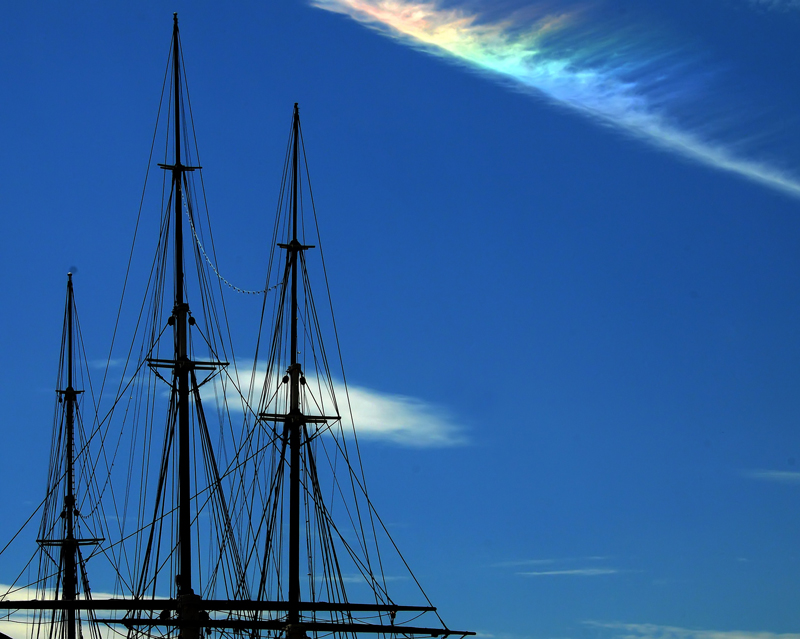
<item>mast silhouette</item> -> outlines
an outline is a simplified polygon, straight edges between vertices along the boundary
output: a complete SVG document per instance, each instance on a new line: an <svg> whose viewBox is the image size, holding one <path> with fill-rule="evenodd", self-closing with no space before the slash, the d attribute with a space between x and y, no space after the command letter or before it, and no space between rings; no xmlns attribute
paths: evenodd
<svg viewBox="0 0 800 639"><path fill-rule="evenodd" d="M300 409L300 387L301 367L297 360L298 349L297 326L298 305L297 300L297 272L299 253L302 248L297 239L298 193L298 144L299 110L295 102L293 120L292 217L292 239L288 247L291 266L291 364L288 371L290 376L290 416L288 422L290 430L290 569L289 582L289 605L288 618L289 624L297 624L299 620L299 605L301 596L300 583L300 455L302 420Z"/></svg>
<svg viewBox="0 0 800 639"><path fill-rule="evenodd" d="M192 485L192 412L196 412L197 438L210 445L201 405L195 371L223 368L226 362L191 359L189 329L195 324L185 293L183 218L184 207L198 245L190 200L192 192L185 173L201 168L182 164L184 118L180 43L177 12L173 15L172 74L174 145L172 164L158 164L171 173L171 201L167 212L172 214L174 302L168 322L173 331L172 359L144 358L150 368L171 370L171 407L166 441L170 443L174 428L177 457L177 497L171 507L177 512L177 526L170 539L170 553L175 553L175 598L167 599L145 591L143 584L155 584L143 570L139 589L126 597L102 599L78 598L77 570L83 570L78 546L103 540L76 539L73 521L76 516L73 472L75 404L77 395L72 374L73 293L71 274L68 283L67 346L67 388L61 392L66 400L66 491L64 501L65 539L41 541L42 545L60 545L63 580L61 599L0 600L0 610L62 610L67 628L65 639L81 638L79 610L88 610L94 623L126 627L130 637L152 633L156 627L169 637L177 629L179 639L200 639L204 629L239 632L247 631L253 639L261 637L293 639L330 633L340 636L364 633L387 636L410 635L441 637L475 634L442 627L412 626L416 613L436 612L432 605L396 605L382 589L367 562L361 565L367 584L373 588L374 603L349 602L339 573L341 591L328 591L331 601L320 601L321 593L309 588L308 601L303 601L301 564L304 538L301 533L304 519L302 497L315 499L320 495L311 443L308 424L326 427L341 420L340 415L304 414L304 401L309 390L299 358L300 307L298 287L309 284L302 252L315 246L302 244L299 238L301 132L298 103L294 104L292 125L290 197L291 217L288 242L276 244L287 252L281 288L281 312L289 311L289 356L284 381L289 390L275 413L260 412L252 430L266 429L264 422L282 423L281 442L288 450L288 460L282 454L276 477L289 465L288 576L281 573L280 563L286 555L286 538L279 534L280 551L274 556L265 548L261 582L267 581L267 571L275 569L278 583L276 599L268 601L266 593L252 599L245 589L235 591L236 599L205 599L201 595L212 579L202 573L195 584L192 570L199 548L193 548ZM275 329L275 342L285 347L285 324ZM214 475L209 493L222 490L220 475ZM394 625L397 613L408 613L409 620ZM101 609L111 613L101 620L93 613ZM332 542L330 524L326 518L328 540ZM195 522L197 537L201 537L202 526ZM236 540L226 536L223 543L234 545ZM164 470L170 447L165 443ZM162 556L155 570L167 565ZM287 288L290 302L285 306ZM281 368L287 364L283 354Z"/></svg>
<svg viewBox="0 0 800 639"><path fill-rule="evenodd" d="M169 321L173 325L174 343L174 359L171 363L173 374L173 387L177 393L178 473L178 528L177 535L178 557L178 572L175 577L178 603L178 625L183 639L196 639L199 635L199 628L197 624L199 596L194 595L192 580L191 495L190 379L194 364L189 357L188 346L189 306L184 299L183 181L185 172L194 171L198 167L184 166L181 161L181 149L182 109L180 51L178 16L177 11L173 16L173 75L174 161L172 165L161 165L172 172L174 233L174 307Z"/></svg>
<svg viewBox="0 0 800 639"><path fill-rule="evenodd" d="M58 594L61 600L53 610L60 610L61 636L67 639L75 639L83 635L80 629L81 622L78 612L80 604L78 597L80 588L79 570L83 578L85 599L89 600L88 581L85 574L80 551L80 546L95 545L104 540L99 538L81 538L76 535L75 521L79 514L76 505L77 501L75 475L75 430L78 407L77 397L85 391L74 388L76 315L72 273L68 273L64 331L62 338L61 372L67 375L61 378L67 386L56 391L60 398L64 426L62 455L63 473L63 507L60 514L63 524L63 534L61 538L45 536L37 540L40 548L59 547L59 566L61 573L60 588Z"/></svg>
<svg viewBox="0 0 800 639"><path fill-rule="evenodd" d="M193 594L192 579L191 515L190 510L191 491L189 399L190 395L189 383L191 362L188 357L187 348L188 318L189 305L184 301L183 242L183 201L182 184L184 171L192 171L195 167L184 167L181 162L181 115L180 62L178 18L175 12L173 32L174 112L174 163L171 167L173 187L174 245L174 276L175 300L173 312L175 347L173 377L177 381L178 407L178 429L179 521L178 534L179 556L179 575L176 579L180 596Z"/></svg>
<svg viewBox="0 0 800 639"><path fill-rule="evenodd" d="M78 550L74 534L75 501L74 486L74 431L75 407L78 391L73 388L73 323L74 305L72 273L68 273L67 298L67 388L62 391L66 405L66 440L65 453L66 475L66 492L64 500L64 515L66 526L65 538L61 543L61 552L64 569L62 597L66 601L75 601L77 597L77 566L76 555ZM72 608L64 610L66 621L67 639L76 639L76 610Z"/></svg>

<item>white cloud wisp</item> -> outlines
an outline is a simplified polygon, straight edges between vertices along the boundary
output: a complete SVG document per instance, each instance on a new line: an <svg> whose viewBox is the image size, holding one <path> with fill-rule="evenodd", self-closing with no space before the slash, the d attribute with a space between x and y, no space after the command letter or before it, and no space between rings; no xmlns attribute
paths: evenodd
<svg viewBox="0 0 800 639"><path fill-rule="evenodd" d="M754 470L752 471L747 471L743 474L749 478L759 480L794 485L800 485L800 472L794 471L781 471L759 470Z"/></svg>
<svg viewBox="0 0 800 639"><path fill-rule="evenodd" d="M570 569L543 571L519 572L516 574L523 576L599 576L617 574L622 571L612 568L581 568L577 569Z"/></svg>
<svg viewBox="0 0 800 639"><path fill-rule="evenodd" d="M334 380L335 390L344 424L349 427L350 419L344 399L349 396L355 430L360 439L416 448L438 448L462 445L468 442L465 432L447 409L421 399L404 395L387 393L361 386L348 385L348 395L344 391L344 383ZM262 370L243 372L243 366L239 373L239 388L246 389L251 387L258 389L263 387L266 373ZM225 394L229 408L240 411L244 408L239 396L227 381ZM202 396L204 403L215 402L222 392L218 382L214 387L205 386Z"/></svg>

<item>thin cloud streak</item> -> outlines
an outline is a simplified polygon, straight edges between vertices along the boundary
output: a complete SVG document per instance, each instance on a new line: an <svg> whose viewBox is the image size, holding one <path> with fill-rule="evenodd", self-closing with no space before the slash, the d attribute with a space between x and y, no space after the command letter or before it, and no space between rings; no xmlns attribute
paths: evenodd
<svg viewBox="0 0 800 639"><path fill-rule="evenodd" d="M599 576L617 574L622 571L612 568L582 568L578 569L571 569L544 571L520 572L515 574L522 576Z"/></svg>
<svg viewBox="0 0 800 639"><path fill-rule="evenodd" d="M501 633L478 630L476 632L476 638L491 639L534 639L534 636L530 635L524 635L509 633Z"/></svg>
<svg viewBox="0 0 800 639"><path fill-rule="evenodd" d="M89 365L91 368L103 370L113 368L118 368L125 362L121 359L94 359L89 361Z"/></svg>
<svg viewBox="0 0 800 639"><path fill-rule="evenodd" d="M794 633L778 633L759 631L698 630L679 627L650 624L639 624L607 623L591 621L584 623L591 626L620 632L613 635L622 639L800 639L800 634Z"/></svg>
<svg viewBox="0 0 800 639"><path fill-rule="evenodd" d="M606 561L611 558L604 556L586 556L584 557L550 558L538 559L529 559L505 561L491 564L492 568L508 568L528 566L537 566L570 563L592 561Z"/></svg>
<svg viewBox="0 0 800 639"><path fill-rule="evenodd" d="M554 564L558 561L555 559L536 559L532 560L527 560L509 561L492 564L490 567L497 568L510 568L527 566L550 565Z"/></svg>
<svg viewBox="0 0 800 639"><path fill-rule="evenodd" d="M787 11L800 9L800 0L749 0L749 4L761 8L779 11Z"/></svg>
<svg viewBox="0 0 800 639"><path fill-rule="evenodd" d="M518 88L547 98L553 103L576 111L681 156L724 171L728 171L799 198L800 182L796 176L765 163L743 157L728 145L706 139L701 130L683 127L668 116L665 81L671 67L653 55L650 59L611 37L585 37L586 44L579 44L568 36L579 20L577 12L543 13L533 23L515 24L514 18L501 22L482 22L482 16L459 9L443 9L436 1L416 2L400 0L312 0L313 6L348 16L416 48L460 62L496 78L508 81Z"/></svg>
<svg viewBox="0 0 800 639"><path fill-rule="evenodd" d="M758 480L775 482L779 483L800 485L800 472L794 471L780 471L758 470L747 471L743 474L749 478Z"/></svg>

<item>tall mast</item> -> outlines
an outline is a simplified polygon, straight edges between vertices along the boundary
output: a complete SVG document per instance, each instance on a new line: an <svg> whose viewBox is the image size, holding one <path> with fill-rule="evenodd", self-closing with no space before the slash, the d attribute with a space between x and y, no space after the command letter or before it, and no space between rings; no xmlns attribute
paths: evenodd
<svg viewBox="0 0 800 639"><path fill-rule="evenodd" d="M56 391L62 399L64 432L63 448L59 443L55 450L61 451L64 471L56 480L60 486L63 477L63 508L60 513L60 518L63 522L63 536L55 539L49 535L56 529L52 523L42 527L43 537L37 540L41 548L58 547L60 552L60 569L56 589L57 595L54 609L61 611L62 639L75 639L81 636L79 608L89 599L89 592L80 552L81 545L94 545L104 540L100 538L81 538L76 535L76 518L80 515L76 507L75 452L77 398L83 391L74 389L76 318L72 274L68 272L67 294L64 329L62 334L61 369L60 381L67 384ZM80 583L84 584L84 600L78 600ZM55 458L53 463L60 464ZM53 556L47 551L47 557Z"/></svg>
<svg viewBox="0 0 800 639"><path fill-rule="evenodd" d="M298 204L298 157L299 113L298 104L295 102L293 117L292 205L292 238L289 246L291 265L291 349L289 373L290 379L290 413L287 421L290 431L290 514L289 599L288 624L296 624L299 620L300 592L300 451L303 421L300 409L299 392L301 373L301 367L297 360L298 350L298 327L297 276L299 253L302 248L297 238Z"/></svg>
<svg viewBox="0 0 800 639"><path fill-rule="evenodd" d="M67 298L67 386L63 393L66 403L66 442L65 449L66 487L64 501L64 515L66 526L66 534L61 546L64 570L62 598L66 601L75 601L77 597L77 567L76 556L77 546L74 533L75 500L74 487L74 424L77 393L73 386L73 316L74 310L72 273L68 273ZM64 619L67 639L76 639L76 609L70 608L64 610Z"/></svg>
<svg viewBox="0 0 800 639"><path fill-rule="evenodd" d="M183 171L192 168L181 165L181 112L179 35L177 13L175 13L173 31L174 111L174 163L171 168L173 184L174 250L175 264L174 268L175 302L171 320L174 326L174 377L176 381L178 401L178 473L179 477L178 522L179 567L178 594L192 594L192 563L190 502L191 498L189 425L190 369L187 344L188 322L188 304L184 302L183 291L184 287L182 213L183 202L182 189Z"/></svg>

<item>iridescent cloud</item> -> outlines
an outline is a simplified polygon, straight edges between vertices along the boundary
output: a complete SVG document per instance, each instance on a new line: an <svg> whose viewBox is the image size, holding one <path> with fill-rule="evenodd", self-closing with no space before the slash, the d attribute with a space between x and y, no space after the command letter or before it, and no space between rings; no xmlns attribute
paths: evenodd
<svg viewBox="0 0 800 639"><path fill-rule="evenodd" d="M795 196L800 196L800 180L789 172L747 157L730 144L716 141L699 126L685 126L670 112L671 100L686 106L689 91L673 80L666 82L665 77L681 67L667 56L642 55L641 48L625 43L622 38L581 29L580 12L551 10L552 3L533 2L522 19L521 12L503 21L489 21L479 14L456 8L444 8L435 2L413 2L401 0L311 0L316 7L344 14L410 45L464 64L563 106L685 157L719 169L731 172Z"/></svg>

